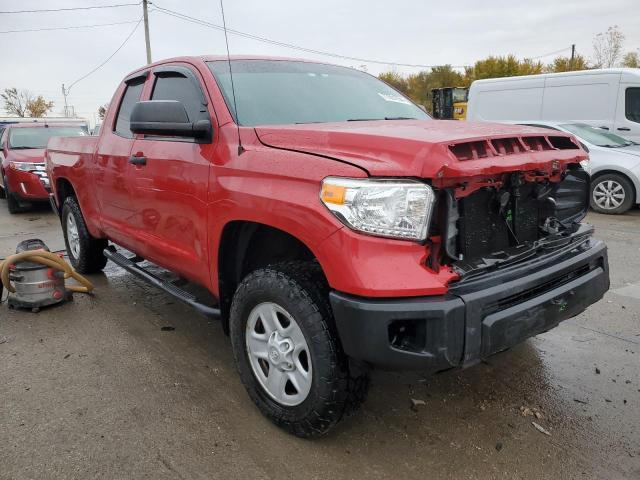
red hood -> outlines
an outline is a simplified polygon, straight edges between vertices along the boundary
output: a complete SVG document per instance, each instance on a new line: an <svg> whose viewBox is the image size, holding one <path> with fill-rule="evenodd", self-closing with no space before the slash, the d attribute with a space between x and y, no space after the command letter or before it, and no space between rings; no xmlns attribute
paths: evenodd
<svg viewBox="0 0 640 480"><path fill-rule="evenodd" d="M13 150L9 149L7 158L9 161L22 162L29 162L40 163L44 162L45 149L15 149Z"/></svg>
<svg viewBox="0 0 640 480"><path fill-rule="evenodd" d="M442 121L399 120L395 121L364 121L335 123L256 127L256 133L262 143L269 146L331 157L348 162L364 169L372 176L409 176L425 178L448 177L466 177L474 175L488 175L506 171L544 169L559 160L569 163L587 159L585 152L575 145L570 150L558 150L544 140L540 151L530 149L520 140L534 137L544 139L548 137L572 137L563 133L546 129L502 124L476 123L461 121ZM472 144L478 141L487 147L488 155L465 160L453 153L450 146L462 144ZM489 140L514 139L521 148L513 154L498 151Z"/></svg>

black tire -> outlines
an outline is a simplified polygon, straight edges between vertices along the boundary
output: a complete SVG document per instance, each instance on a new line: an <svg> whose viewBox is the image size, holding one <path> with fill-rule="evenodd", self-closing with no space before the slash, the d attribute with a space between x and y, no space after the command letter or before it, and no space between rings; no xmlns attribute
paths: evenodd
<svg viewBox="0 0 640 480"><path fill-rule="evenodd" d="M290 261L274 265L254 271L245 278L235 292L230 313L230 334L236 366L249 395L264 415L280 427L291 433L304 438L317 437L326 433L346 415L354 411L364 401L368 388L368 377L366 369L351 363L340 346L328 298L329 288L317 262ZM260 303L272 302L285 309L295 320L303 334L308 346L313 370L310 391L302 403L294 406L287 406L273 399L262 386L256 377L249 361L245 337L250 312Z"/></svg>
<svg viewBox="0 0 640 480"><path fill-rule="evenodd" d="M10 214L15 214L24 212L28 210L28 205L24 205L20 200L16 194L11 191L7 182L6 177L3 177L4 191L6 197L8 210Z"/></svg>
<svg viewBox="0 0 640 480"><path fill-rule="evenodd" d="M63 233L68 256L70 262L74 269L80 273L85 274L95 273L100 271L105 267L107 260L102 251L107 247L107 240L92 237L88 230L77 200L74 196L68 196L63 203L61 219ZM68 236L68 224L70 216L73 216L73 220L77 229L78 239L77 243L78 247L77 254L70 246L70 242Z"/></svg>
<svg viewBox="0 0 640 480"><path fill-rule="evenodd" d="M0 172L0 176L2 177L3 186L1 187L0 188L0 199L5 199L6 197L6 184L7 186L6 179L3 174L4 173Z"/></svg>
<svg viewBox="0 0 640 480"><path fill-rule="evenodd" d="M610 214L622 214L629 210L633 205L635 201L635 190L630 180L626 177L620 174L610 173L601 175L592 180L590 191L590 203L593 210L599 213ZM610 181L614 188L622 187L624 198L620 204L616 206L610 202L610 207L606 207L606 201L601 205L596 204L596 198L603 198L603 192L609 190L608 186ZM621 192L618 189L616 193Z"/></svg>

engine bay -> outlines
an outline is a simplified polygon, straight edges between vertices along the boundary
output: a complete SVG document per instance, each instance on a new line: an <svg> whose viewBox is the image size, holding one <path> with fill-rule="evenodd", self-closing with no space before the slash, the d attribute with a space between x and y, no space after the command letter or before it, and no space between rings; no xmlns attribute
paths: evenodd
<svg viewBox="0 0 640 480"><path fill-rule="evenodd" d="M507 174L493 186L484 186L460 198L453 189L446 189L440 199L444 204L441 228L442 246L441 261L451 266L462 278L526 259L534 255L541 249L553 249L577 242L590 236L593 228L579 224L588 211L589 175L578 165L570 165L557 181L542 177L535 177L519 172Z"/></svg>

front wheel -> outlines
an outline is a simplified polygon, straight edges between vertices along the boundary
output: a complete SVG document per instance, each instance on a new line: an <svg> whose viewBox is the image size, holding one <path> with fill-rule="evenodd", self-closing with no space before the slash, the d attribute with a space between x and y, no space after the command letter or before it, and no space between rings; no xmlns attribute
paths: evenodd
<svg viewBox="0 0 640 480"><path fill-rule="evenodd" d="M624 176L617 174L604 174L593 180L591 186L591 206L596 212L608 214L621 214L630 209L634 201L634 189L632 183Z"/></svg>
<svg viewBox="0 0 640 480"><path fill-rule="evenodd" d="M280 427L300 437L316 437L324 434L364 400L368 384L366 371L356 370L342 351L334 326L328 298L328 287L316 262L285 262L254 271L245 278L238 288L233 299L230 318L230 333L236 366L249 395L263 413Z"/></svg>
<svg viewBox="0 0 640 480"><path fill-rule="evenodd" d="M71 264L76 271L83 274L87 274L99 272L105 267L107 260L102 251L107 247L107 240L93 237L88 230L79 205L75 197L69 195L63 203L61 219L64 238L68 256Z"/></svg>
<svg viewBox="0 0 640 480"><path fill-rule="evenodd" d="M4 187L3 189L7 202L7 207L10 214L15 214L24 212L28 209L27 205L21 203L19 199L16 194L11 191L7 181L6 176L3 176L3 183Z"/></svg>

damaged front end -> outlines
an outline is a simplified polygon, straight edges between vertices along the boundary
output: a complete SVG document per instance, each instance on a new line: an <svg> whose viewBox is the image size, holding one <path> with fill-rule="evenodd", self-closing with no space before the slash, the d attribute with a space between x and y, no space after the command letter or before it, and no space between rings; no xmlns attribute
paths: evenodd
<svg viewBox="0 0 640 480"><path fill-rule="evenodd" d="M440 258L429 258L432 265L447 265L458 274L462 281L539 256L552 251L575 247L587 241L593 232L593 227L580 223L587 213L589 193L589 175L577 164L569 164L563 172L557 171L550 175L539 172L520 172L506 173L496 177L441 190L439 228L441 246L432 250Z"/></svg>

